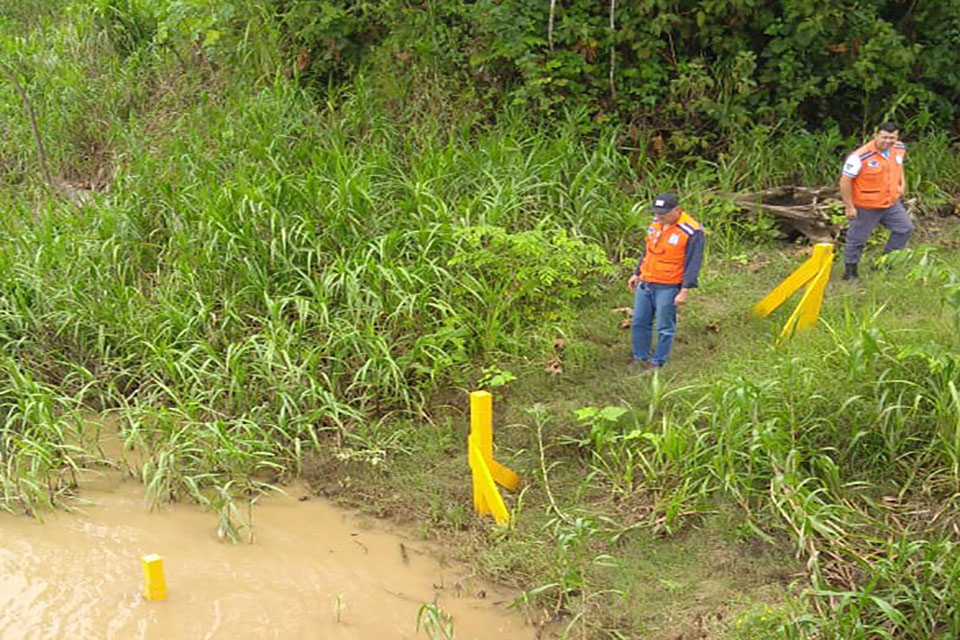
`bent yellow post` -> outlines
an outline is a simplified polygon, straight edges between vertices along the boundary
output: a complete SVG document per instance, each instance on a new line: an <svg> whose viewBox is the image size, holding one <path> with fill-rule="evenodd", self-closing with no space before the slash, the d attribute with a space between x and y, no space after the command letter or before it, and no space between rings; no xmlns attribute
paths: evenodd
<svg viewBox="0 0 960 640"><path fill-rule="evenodd" d="M469 455L473 478L474 504L475 511L482 515L492 515L497 523L504 526L508 525L510 520L509 513L501 496L495 485L494 478L482 455L473 434L470 438Z"/></svg>
<svg viewBox="0 0 960 640"><path fill-rule="evenodd" d="M474 509L478 514L493 515L498 524L505 525L509 524L510 516L495 484L499 484L510 490L516 490L520 483L520 478L515 472L493 460L492 395L484 390L470 393L471 427L468 443L469 462L472 472Z"/></svg>
<svg viewBox="0 0 960 640"><path fill-rule="evenodd" d="M155 554L142 556L141 560L144 576L145 584L144 597L148 600L153 601L165 599L167 596L167 591L162 557Z"/></svg>
<svg viewBox="0 0 960 640"><path fill-rule="evenodd" d="M813 279L805 291L797 307L793 312L779 335L780 341L794 332L802 330L814 325L818 318L827 282L831 271L832 261L828 260Z"/></svg>
<svg viewBox="0 0 960 640"><path fill-rule="evenodd" d="M493 431L492 408L492 394L485 391L475 391L470 394L471 418L471 433L477 436L476 443L495 481L511 491L515 491L519 485L520 479L518 475L511 470L496 462L493 458Z"/></svg>
<svg viewBox="0 0 960 640"><path fill-rule="evenodd" d="M758 317L764 317L773 311L802 287L807 287L797 307L792 313L778 336L778 341L790 336L795 332L813 326L818 319L826 286L831 272L834 247L833 243L819 243L814 246L814 251L810 258L753 307L751 312Z"/></svg>

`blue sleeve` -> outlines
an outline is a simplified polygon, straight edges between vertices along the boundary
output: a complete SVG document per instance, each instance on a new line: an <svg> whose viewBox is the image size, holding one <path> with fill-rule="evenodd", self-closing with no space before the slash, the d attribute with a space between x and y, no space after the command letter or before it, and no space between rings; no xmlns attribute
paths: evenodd
<svg viewBox="0 0 960 640"><path fill-rule="evenodd" d="M641 255L637 263L634 273L636 275L640 275L641 271L641 267L645 256L645 242L641 250Z"/></svg>
<svg viewBox="0 0 960 640"><path fill-rule="evenodd" d="M682 286L684 288L694 288L698 286L698 277L702 265L705 242L705 235L703 230L699 229L692 234L688 240L685 251Z"/></svg>

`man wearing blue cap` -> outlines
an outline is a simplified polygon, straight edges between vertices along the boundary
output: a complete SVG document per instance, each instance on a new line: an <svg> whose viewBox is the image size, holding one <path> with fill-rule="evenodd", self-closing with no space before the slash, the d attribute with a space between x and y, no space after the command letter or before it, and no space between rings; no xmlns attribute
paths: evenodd
<svg viewBox="0 0 960 640"><path fill-rule="evenodd" d="M632 333L632 352L631 367L642 366L645 372L654 371L666 363L671 350L676 329L676 307L686 303L688 290L698 286L698 276L702 263L705 240L704 231L699 223L680 208L677 196L670 192L656 196L651 207L654 219L647 231L643 254L628 282L629 289L635 292L634 312L631 325ZM655 319L657 335L656 348L651 357L651 347Z"/></svg>

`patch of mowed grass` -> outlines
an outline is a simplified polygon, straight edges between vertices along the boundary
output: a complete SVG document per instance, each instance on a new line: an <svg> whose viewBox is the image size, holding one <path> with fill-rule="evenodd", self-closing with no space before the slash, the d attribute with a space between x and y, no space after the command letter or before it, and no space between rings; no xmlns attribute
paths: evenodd
<svg viewBox="0 0 960 640"><path fill-rule="evenodd" d="M615 582L624 592L632 628L650 638L674 638L678 634L706 637L726 637L739 619L758 610L789 606L789 587L801 573L801 568L784 549L753 539L739 539L731 535L736 525L722 513L706 519L694 529L668 541L656 536L637 535L620 545L622 560Z"/></svg>

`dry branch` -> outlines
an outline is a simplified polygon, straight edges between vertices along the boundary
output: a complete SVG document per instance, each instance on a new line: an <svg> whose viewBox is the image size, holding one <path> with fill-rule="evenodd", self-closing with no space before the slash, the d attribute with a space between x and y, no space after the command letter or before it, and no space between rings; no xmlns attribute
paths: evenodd
<svg viewBox="0 0 960 640"><path fill-rule="evenodd" d="M553 39L553 34L555 14L556 0L550 0L549 16L548 23L548 42L549 48L552 52L554 48Z"/></svg>
<svg viewBox="0 0 960 640"><path fill-rule="evenodd" d="M49 164L40 129L32 103L18 77L17 70L9 63L5 61L0 61L0 72L14 88L21 100L23 109L28 118L36 147L38 162L46 187L53 192L61 195L76 204L88 204L91 200L89 190L77 188L58 178L54 177L49 168Z"/></svg>
<svg viewBox="0 0 960 640"><path fill-rule="evenodd" d="M12 85L21 99L23 108L28 117L36 146L40 168L48 187L53 188L57 188L48 167L47 158L38 123L33 108L32 103L18 79L16 71L12 68L5 61L0 64L0 71Z"/></svg>
<svg viewBox="0 0 960 640"><path fill-rule="evenodd" d="M819 187L813 188L789 186L766 189L761 191L733 194L721 194L731 198L736 205L747 211L757 215L762 211L772 215L780 220L783 226L802 234L815 242L829 241L833 238L835 229L828 209L831 202L841 202L838 189L834 187Z"/></svg>

